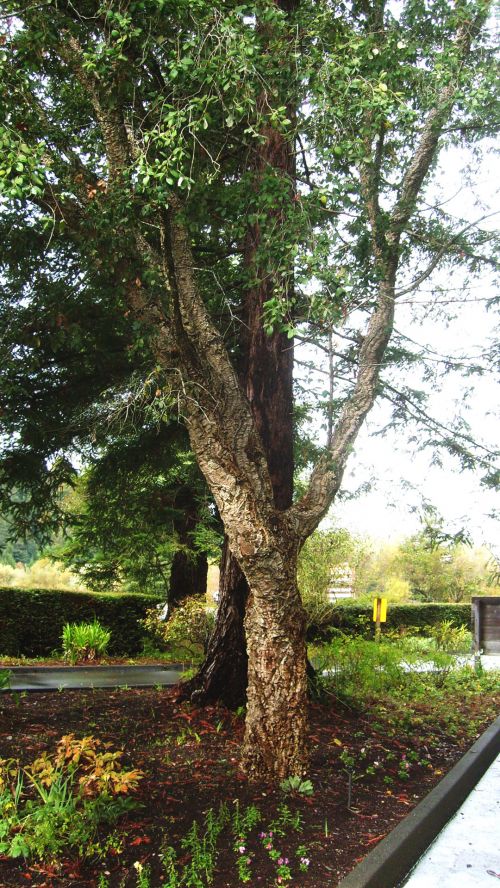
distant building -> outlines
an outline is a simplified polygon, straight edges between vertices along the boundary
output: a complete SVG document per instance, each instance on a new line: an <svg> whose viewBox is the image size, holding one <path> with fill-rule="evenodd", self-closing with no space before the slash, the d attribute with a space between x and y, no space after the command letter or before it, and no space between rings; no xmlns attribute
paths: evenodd
<svg viewBox="0 0 500 888"><path fill-rule="evenodd" d="M348 599L354 597L354 583L355 573L353 568L346 562L334 568L331 574L331 584L327 593L329 600L333 603L338 600Z"/></svg>

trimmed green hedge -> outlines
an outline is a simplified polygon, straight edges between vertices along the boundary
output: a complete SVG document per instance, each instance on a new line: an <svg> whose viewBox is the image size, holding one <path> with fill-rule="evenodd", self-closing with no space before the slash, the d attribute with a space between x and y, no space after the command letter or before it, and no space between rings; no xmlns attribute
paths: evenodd
<svg viewBox="0 0 500 888"><path fill-rule="evenodd" d="M382 629L397 629L417 627L425 634L425 630L444 621L450 621L457 626L465 625L469 630L471 626L471 607L470 603L455 603L389 604L387 611L387 620ZM329 634L333 628L354 634L369 635L373 633L372 606L346 603L336 605L333 610L331 623L320 635Z"/></svg>
<svg viewBox="0 0 500 888"><path fill-rule="evenodd" d="M112 634L108 650L110 655L132 655L140 653L146 632L137 622L143 618L146 610L156 603L157 599L145 595L131 594L110 595L53 590L0 588L0 656L46 656L56 649L60 651L62 630L65 623L86 622L97 618L102 625L111 630Z"/></svg>

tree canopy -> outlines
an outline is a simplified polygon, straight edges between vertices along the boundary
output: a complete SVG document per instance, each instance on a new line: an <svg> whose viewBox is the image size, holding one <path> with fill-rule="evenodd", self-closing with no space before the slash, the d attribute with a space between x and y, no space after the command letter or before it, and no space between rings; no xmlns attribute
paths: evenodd
<svg viewBox="0 0 500 888"><path fill-rule="evenodd" d="M181 419L251 591L245 620L249 657L248 710L243 758L247 774L300 774L306 767L305 621L296 582L297 551L331 506L360 428L378 395L394 402L396 421L426 417L433 442L444 443L467 466L479 463L492 483L498 476L487 447L477 448L466 428L448 429L425 415L423 396L404 385L400 369L424 360L425 354L396 333L394 318L398 299L449 263L472 275L481 263L494 268L491 233L476 220L449 218L445 207L432 205L426 188L444 145L451 141L476 143L496 129L488 0L409 0L395 7L382 1L342 3L284 0L249 3L147 0L49 3L7 2L1 47L2 94L0 133L2 303L0 313L3 373L0 391L3 430L0 487L20 527L49 529L59 522L61 485L73 481L72 455L103 451L121 424ZM312 343L324 357L325 389L319 406L325 418L325 439L303 494L279 512L273 494L274 463L265 456L269 419L252 413L252 402L274 383L272 361L267 365L262 391L243 391L235 368L244 331L244 293L270 280L257 320L266 336L281 335L279 355L286 353L285 340ZM19 504L9 502L14 481L24 494ZM293 174L281 153L293 154ZM465 372L485 372L480 362Z"/></svg>

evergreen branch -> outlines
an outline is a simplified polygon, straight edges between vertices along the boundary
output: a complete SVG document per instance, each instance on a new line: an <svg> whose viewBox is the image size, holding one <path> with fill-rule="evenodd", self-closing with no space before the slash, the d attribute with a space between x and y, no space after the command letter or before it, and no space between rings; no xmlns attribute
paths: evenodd
<svg viewBox="0 0 500 888"><path fill-rule="evenodd" d="M489 457L497 460L500 456L500 451L490 449L474 440L471 436L450 427L441 422L433 417L406 394L384 381L382 389L381 396L397 406L401 406L402 400L409 411L413 411L409 416L418 422L435 431L441 436L444 442L458 438L475 449L483 452ZM490 469L495 467L484 457L478 457L472 452L464 449L464 453L473 461L478 462L486 468ZM393 392L393 398L385 393L388 391Z"/></svg>
<svg viewBox="0 0 500 888"><path fill-rule="evenodd" d="M415 290L429 277L438 265L444 254L470 229L477 226L480 222L499 214L500 210L484 215L477 220L468 224L448 241L441 246L434 258L425 270L419 275L408 285L402 289L396 290L395 294L396 298L409 293ZM483 261L490 262L496 269L498 266L498 262L483 256ZM461 247L462 252L464 247Z"/></svg>

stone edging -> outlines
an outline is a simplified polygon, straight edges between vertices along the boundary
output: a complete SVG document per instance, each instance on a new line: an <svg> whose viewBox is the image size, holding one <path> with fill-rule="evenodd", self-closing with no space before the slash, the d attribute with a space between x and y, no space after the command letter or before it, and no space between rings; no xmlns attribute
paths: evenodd
<svg viewBox="0 0 500 888"><path fill-rule="evenodd" d="M498 717L443 779L367 856L338 884L336 888L397 888L402 882L445 825L457 811L500 752L500 717Z"/></svg>

